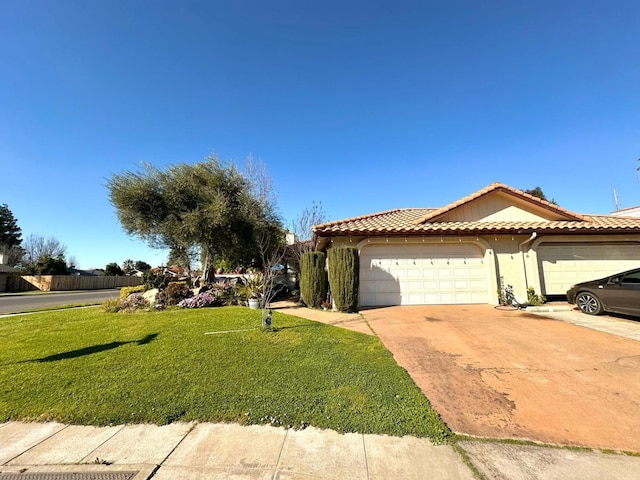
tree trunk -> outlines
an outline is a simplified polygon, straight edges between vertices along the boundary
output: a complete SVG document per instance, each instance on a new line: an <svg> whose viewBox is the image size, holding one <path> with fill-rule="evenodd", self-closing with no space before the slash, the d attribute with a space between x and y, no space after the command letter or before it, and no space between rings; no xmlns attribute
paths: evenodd
<svg viewBox="0 0 640 480"><path fill-rule="evenodd" d="M203 248L204 255L203 272L203 278L206 283L211 283L215 281L215 270L213 265L211 261L210 249L206 248Z"/></svg>

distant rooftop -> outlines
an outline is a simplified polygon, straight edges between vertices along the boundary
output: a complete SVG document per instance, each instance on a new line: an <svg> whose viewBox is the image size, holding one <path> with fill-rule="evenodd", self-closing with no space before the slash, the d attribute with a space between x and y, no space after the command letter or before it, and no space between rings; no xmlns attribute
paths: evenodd
<svg viewBox="0 0 640 480"><path fill-rule="evenodd" d="M612 216L627 217L636 217L640 218L640 206L633 206L635 207L631 207L623 209L617 210L611 213Z"/></svg>

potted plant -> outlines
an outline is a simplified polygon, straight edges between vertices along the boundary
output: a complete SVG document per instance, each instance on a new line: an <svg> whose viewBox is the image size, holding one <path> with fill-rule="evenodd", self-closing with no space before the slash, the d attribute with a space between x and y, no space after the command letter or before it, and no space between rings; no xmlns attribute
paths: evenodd
<svg viewBox="0 0 640 480"><path fill-rule="evenodd" d="M243 294L246 296L250 309L260 309L261 307L264 288L264 280L261 273L255 273L248 276L245 284L243 287Z"/></svg>

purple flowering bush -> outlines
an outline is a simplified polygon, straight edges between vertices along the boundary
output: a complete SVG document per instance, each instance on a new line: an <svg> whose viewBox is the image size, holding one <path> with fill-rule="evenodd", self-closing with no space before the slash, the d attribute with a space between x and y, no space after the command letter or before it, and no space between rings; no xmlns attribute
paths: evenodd
<svg viewBox="0 0 640 480"><path fill-rule="evenodd" d="M119 313L117 312L132 313L139 309L147 309L150 307L150 303L144 298L143 293L132 293L124 299L109 299L103 303L102 308L103 311L109 313Z"/></svg>
<svg viewBox="0 0 640 480"><path fill-rule="evenodd" d="M216 306L220 304L218 297L214 293L207 291L198 294L192 297L185 299L176 304L180 307L189 308L198 308Z"/></svg>
<svg viewBox="0 0 640 480"><path fill-rule="evenodd" d="M131 293L127 298L122 301L122 307L121 311L129 312L134 311L138 309L145 308L149 307L149 302L144 298L143 293Z"/></svg>

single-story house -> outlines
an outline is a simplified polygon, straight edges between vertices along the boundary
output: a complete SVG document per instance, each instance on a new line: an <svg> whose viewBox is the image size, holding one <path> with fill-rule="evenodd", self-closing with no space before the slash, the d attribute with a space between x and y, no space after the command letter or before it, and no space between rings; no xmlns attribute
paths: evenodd
<svg viewBox="0 0 640 480"><path fill-rule="evenodd" d="M620 209L615 211L610 214L613 216L638 217L640 217L640 206L637 206L633 207L629 207L624 209Z"/></svg>
<svg viewBox="0 0 640 480"><path fill-rule="evenodd" d="M5 264L7 257L6 255L0 253L0 292L6 292L9 288L12 277L19 277L20 275L21 271L17 269Z"/></svg>
<svg viewBox="0 0 640 480"><path fill-rule="evenodd" d="M572 284L640 266L640 218L606 215L589 215L575 213L506 185L495 183L442 208L412 208L398 209L320 224L313 227L316 249L322 251L339 245L356 245L360 253L359 306L442 304L498 303L498 289L511 284L517 299L524 301L527 297L527 289L533 287L536 293L548 296L563 295Z"/></svg>

